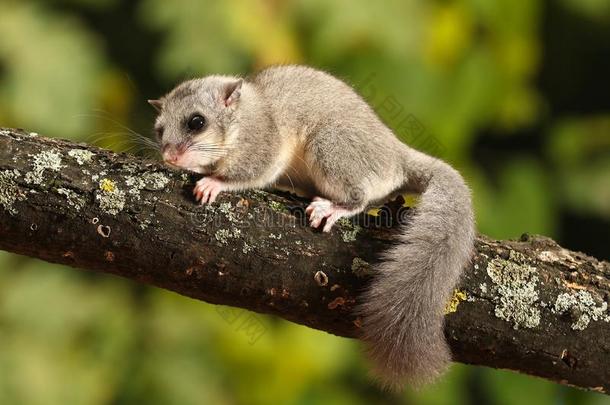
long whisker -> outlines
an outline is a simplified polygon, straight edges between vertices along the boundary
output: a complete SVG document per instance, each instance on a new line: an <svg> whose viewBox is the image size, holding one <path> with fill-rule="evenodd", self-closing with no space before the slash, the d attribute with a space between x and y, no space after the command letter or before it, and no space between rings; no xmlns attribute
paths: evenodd
<svg viewBox="0 0 610 405"><path fill-rule="evenodd" d="M156 141L147 136L141 134L109 116L110 114L106 111L98 109L94 109L94 114L80 114L79 116L91 117L103 120L113 124L121 130L117 131L97 132L86 137L86 141L90 143L98 145L104 141L105 146L109 146L113 149L136 155L142 155L154 158L158 158L160 154L160 146Z"/></svg>
<svg viewBox="0 0 610 405"><path fill-rule="evenodd" d="M143 137L135 137L132 133L126 132L120 131L122 132L99 132L92 134L86 138L86 141L90 143L97 144L102 141L106 140L110 140L116 142L116 138L126 136L129 140L121 140L117 142L123 143L131 142L134 143L144 145L151 148L158 148L158 144L150 139Z"/></svg>
<svg viewBox="0 0 610 405"><path fill-rule="evenodd" d="M229 147L234 145L236 145L232 143L218 142L212 142L198 141L200 142L195 142L191 144L191 146L208 145L220 146L224 146Z"/></svg>
<svg viewBox="0 0 610 405"><path fill-rule="evenodd" d="M123 149L127 146L140 146L145 149L154 150L158 150L158 145L153 143L142 142L142 140L130 138L131 139L122 139L116 140L115 137L122 135L121 133L114 134L110 133L100 133L90 136L88 142L94 144L98 145L101 141L108 140L112 140L112 148Z"/></svg>
<svg viewBox="0 0 610 405"><path fill-rule="evenodd" d="M85 140L88 142L97 142L108 139L116 137L117 133L107 132L96 132L86 137Z"/></svg>
<svg viewBox="0 0 610 405"><path fill-rule="evenodd" d="M295 186L292 179L286 170L283 174L287 177L291 185L292 190L295 191Z"/></svg>
<svg viewBox="0 0 610 405"><path fill-rule="evenodd" d="M124 151L127 152L132 150L136 148L138 148L138 150L143 150L157 152L160 150L157 148L150 147L146 145L136 144L138 143L134 144L128 144L127 143L128 147L126 147Z"/></svg>
<svg viewBox="0 0 610 405"><path fill-rule="evenodd" d="M151 146L157 146L156 142L149 138L137 132L116 120L102 114L81 114L80 116L99 118L107 121L112 123L116 125L128 133L123 133ZM95 111L99 111L102 113L107 113L102 110L93 110Z"/></svg>
<svg viewBox="0 0 610 405"><path fill-rule="evenodd" d="M106 119L107 121L111 122L125 130L129 132L135 136L140 138L149 139L144 136L133 130L125 125L114 119L106 116L100 115L98 115L98 118ZM96 111L104 113L104 111L102 110L96 109L93 111Z"/></svg>
<svg viewBox="0 0 610 405"><path fill-rule="evenodd" d="M311 172L311 166L307 161L297 154L296 155L296 156L299 160L303 162L310 172ZM294 171L294 166L293 168L291 164L290 166Z"/></svg>
<svg viewBox="0 0 610 405"><path fill-rule="evenodd" d="M188 147L189 150L199 151L206 150L216 150L229 151L233 149L233 145L214 143L195 143L197 144L193 144Z"/></svg>
<svg viewBox="0 0 610 405"><path fill-rule="evenodd" d="M226 154L220 153L200 153L199 155L204 157L217 158L221 158L226 156Z"/></svg>
<svg viewBox="0 0 610 405"><path fill-rule="evenodd" d="M292 179L290 175L288 174L289 170L284 170L282 174L286 176L287 177L291 184L292 189L296 194L296 188ZM298 170L294 167L292 163L288 163L287 165L287 169L290 169L295 172L298 172ZM301 159L307 166L307 164L302 158Z"/></svg>
<svg viewBox="0 0 610 405"><path fill-rule="evenodd" d="M228 153L228 150L224 148L192 148L194 149L189 149L190 151L201 152L210 151L215 152L219 152Z"/></svg>

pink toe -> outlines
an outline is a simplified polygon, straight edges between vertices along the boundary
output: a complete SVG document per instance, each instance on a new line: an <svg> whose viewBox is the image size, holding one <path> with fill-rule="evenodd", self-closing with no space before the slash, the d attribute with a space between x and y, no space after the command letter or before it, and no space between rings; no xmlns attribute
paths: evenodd
<svg viewBox="0 0 610 405"><path fill-rule="evenodd" d="M219 190L212 190L212 192L210 194L209 203L213 203L216 199L219 193Z"/></svg>

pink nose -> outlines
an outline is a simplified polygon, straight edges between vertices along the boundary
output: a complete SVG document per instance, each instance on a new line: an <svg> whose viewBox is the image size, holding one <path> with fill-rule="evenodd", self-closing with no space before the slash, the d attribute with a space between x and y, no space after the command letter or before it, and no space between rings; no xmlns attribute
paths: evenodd
<svg viewBox="0 0 610 405"><path fill-rule="evenodd" d="M166 145L163 149L162 155L163 157L164 162L165 162L169 164L176 165L183 154L183 151L180 151L176 149L176 148L169 145Z"/></svg>
<svg viewBox="0 0 610 405"><path fill-rule="evenodd" d="M174 154L164 153L163 157L165 162L167 163L174 164L176 163L178 159L177 155Z"/></svg>

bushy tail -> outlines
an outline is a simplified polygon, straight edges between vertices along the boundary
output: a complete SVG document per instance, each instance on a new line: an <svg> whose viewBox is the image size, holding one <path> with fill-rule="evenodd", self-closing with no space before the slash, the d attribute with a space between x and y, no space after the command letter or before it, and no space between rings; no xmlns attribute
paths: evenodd
<svg viewBox="0 0 610 405"><path fill-rule="evenodd" d="M363 339L376 368L376 375L384 386L398 390L407 385L418 386L432 381L445 370L451 358L450 352L443 333L444 310L463 269L470 260L473 251L474 223L469 190L459 173L444 162L410 150L405 172L410 187L419 188L422 192L421 198L411 222L403 228L397 245L386 252L369 289L363 295L363 303L359 308L363 323Z"/></svg>

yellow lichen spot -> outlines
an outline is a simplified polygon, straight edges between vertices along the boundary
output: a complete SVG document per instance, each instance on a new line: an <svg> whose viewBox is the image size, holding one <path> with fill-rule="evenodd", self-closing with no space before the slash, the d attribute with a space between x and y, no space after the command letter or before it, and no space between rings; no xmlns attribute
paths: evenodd
<svg viewBox="0 0 610 405"><path fill-rule="evenodd" d="M461 301L465 301L467 298L466 292L455 289L453 295L451 299L447 304L445 308L445 314L447 314L456 312L459 305Z"/></svg>
<svg viewBox="0 0 610 405"><path fill-rule="evenodd" d="M116 189L116 185L112 180L105 178L100 181L100 183L99 187L102 191L111 193L115 191Z"/></svg>
<svg viewBox="0 0 610 405"><path fill-rule="evenodd" d="M419 199L419 195L415 194L402 194L402 196L404 200L403 207L415 207L418 203Z"/></svg>
<svg viewBox="0 0 610 405"><path fill-rule="evenodd" d="M379 216L379 214L381 210L380 208L374 207L376 208L372 208L367 211L367 214L371 216L375 216L375 217Z"/></svg>

